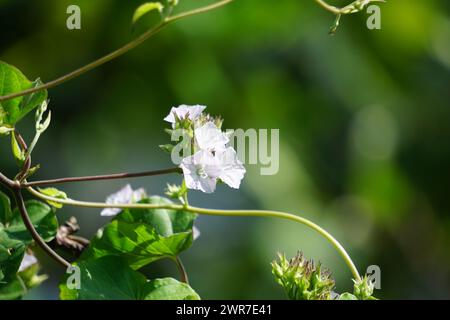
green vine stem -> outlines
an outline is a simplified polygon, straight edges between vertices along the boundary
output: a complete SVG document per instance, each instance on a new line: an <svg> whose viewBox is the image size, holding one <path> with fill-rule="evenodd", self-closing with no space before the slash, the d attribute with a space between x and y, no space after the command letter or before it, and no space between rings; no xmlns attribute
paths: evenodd
<svg viewBox="0 0 450 320"><path fill-rule="evenodd" d="M304 225L316 231L328 241L329 241L342 257L347 265L356 281L360 281L361 279L360 275L355 265L349 255L341 244L329 233L321 227L307 219L293 214L278 211L256 210L223 210L200 208L187 205L179 205L175 204L169 205L141 204L114 204L114 205L98 202L91 202L79 201L71 199L59 199L44 194L28 186L27 190L33 195L43 200L55 202L65 205L94 208L111 208L111 207L124 209L128 208L137 209L158 209L183 210L204 215L217 216L228 216L241 217L245 216L250 217L270 217L283 219L293 221Z"/></svg>
<svg viewBox="0 0 450 320"><path fill-rule="evenodd" d="M166 18L150 29L138 37L129 42L122 47L80 68L58 78L54 80L38 86L19 92L3 96L0 96L0 102L1 102L15 98L55 87L80 76L87 72L121 56L131 50L135 48L159 32L168 25L179 20L210 11L226 5L234 1L235 0L223 0L207 6L195 9Z"/></svg>
<svg viewBox="0 0 450 320"><path fill-rule="evenodd" d="M166 17L155 26L129 42L120 48L90 63L47 83L19 92L14 93L3 96L0 96L0 102L12 99L44 90L53 88L64 83L80 76L106 63L119 57L140 45L150 38L158 33L168 25L179 20L220 8L236 0L223 0L212 4L175 15ZM340 8L330 5L324 0L314 0L317 4L326 10L338 16L356 12L353 7L352 4L363 0L358 0L347 6ZM384 2L384 0L371 0L373 1Z"/></svg>
<svg viewBox="0 0 450 320"><path fill-rule="evenodd" d="M66 268L70 267L71 265L70 263L60 256L52 249L49 247L36 230L28 214L22 194L21 189L16 188L18 189L14 189L14 194L21 217L27 229L36 243L51 257L60 264Z"/></svg>
<svg viewBox="0 0 450 320"><path fill-rule="evenodd" d="M51 185L68 183L77 182L96 181L109 180L124 179L140 177L144 177L162 175L174 173L182 173L181 169L177 167L172 168L157 170L148 171L133 173L123 173L102 175L98 175L78 177L73 177L54 179L45 180L37 181L25 182L20 185L23 187L30 187Z"/></svg>

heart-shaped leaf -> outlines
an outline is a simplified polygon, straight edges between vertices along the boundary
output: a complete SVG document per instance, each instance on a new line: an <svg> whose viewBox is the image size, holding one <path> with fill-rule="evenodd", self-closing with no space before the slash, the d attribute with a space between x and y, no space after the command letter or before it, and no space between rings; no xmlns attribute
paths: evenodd
<svg viewBox="0 0 450 320"><path fill-rule="evenodd" d="M14 127L15 124L27 114L44 101L47 97L47 90L41 90L40 91L24 96L0 102L0 126L7 126ZM42 83L39 79L33 82L32 82L25 77L22 72L15 67L4 62L0 61L0 96L4 96L10 94L15 93L41 85Z"/></svg>
<svg viewBox="0 0 450 320"><path fill-rule="evenodd" d="M33 200L25 202L28 214L36 230L46 242L50 241L55 237L58 227L58 222L54 210L49 206L41 202ZM3 229L11 238L23 241L23 242L28 243L32 241L32 238L25 225L22 220L21 216L18 209L15 209L11 220L7 228Z"/></svg>
<svg viewBox="0 0 450 320"><path fill-rule="evenodd" d="M187 284L181 283L173 279L160 279L149 281L140 273L130 268L125 260L119 257L110 256L88 261L83 261L77 264L80 272L79 276L79 289L69 289L67 285L67 277L60 286L60 298L64 300L151 300L156 299L177 300L190 300L199 299L199 296Z"/></svg>
<svg viewBox="0 0 450 320"><path fill-rule="evenodd" d="M127 209L117 216L112 222L105 226L91 242L90 246L82 255L80 259L85 260L111 255L124 257L132 268L138 269L154 261L164 258L174 258L182 252L190 247L193 241L193 223L197 215L183 210L149 209ZM141 203L158 204L173 204L170 200L160 197L151 197L141 201Z"/></svg>

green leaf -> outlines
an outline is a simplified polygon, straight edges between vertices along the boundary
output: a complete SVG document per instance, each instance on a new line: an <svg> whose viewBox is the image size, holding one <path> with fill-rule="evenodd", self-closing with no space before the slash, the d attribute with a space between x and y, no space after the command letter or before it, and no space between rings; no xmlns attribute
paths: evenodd
<svg viewBox="0 0 450 320"><path fill-rule="evenodd" d="M27 289L25 285L18 275L16 275L13 280L5 284L0 284L0 300L14 300L19 299L24 295L27 293Z"/></svg>
<svg viewBox="0 0 450 320"><path fill-rule="evenodd" d="M192 244L193 238L192 232L185 232L179 233L166 237L160 235L154 228L147 224L141 223L130 223L116 220L108 224L98 237L93 239L89 247L82 255L81 259L88 259L97 258L110 255L122 256L133 269L138 269L152 262L162 258L174 258L181 252L187 249Z"/></svg>
<svg viewBox="0 0 450 320"><path fill-rule="evenodd" d="M192 231L193 224L197 216L197 214L181 210L180 211L164 209L126 209L119 215L115 219L128 222L139 222L148 224L155 228L160 235L165 236L169 236L181 232ZM165 198L157 196L153 196L140 202L141 203L160 205L168 205L173 204L173 202Z"/></svg>
<svg viewBox="0 0 450 320"><path fill-rule="evenodd" d="M3 282L9 282L16 274L18 270L22 260L25 252L26 246L23 242L19 240L13 239L5 232L0 229L0 271L2 275L2 279L0 279Z"/></svg>
<svg viewBox="0 0 450 320"><path fill-rule="evenodd" d="M0 193L0 216L4 219L0 225L0 299L17 299L23 296L29 289L38 285L47 278L46 276L38 275L39 267L36 263L18 274L19 268L24 256L27 245L31 244L32 238L25 226L17 209L12 214L9 200L4 194ZM52 240L56 234L58 225L54 211L46 204L36 201L26 201L26 207L32 222L39 234L47 241Z"/></svg>
<svg viewBox="0 0 450 320"><path fill-rule="evenodd" d="M39 264L37 263L14 275L10 281L6 283L0 283L0 300L10 300L19 299L23 297L29 290L38 286L49 277L45 275L38 275L40 268Z"/></svg>
<svg viewBox="0 0 450 320"><path fill-rule="evenodd" d="M61 191L56 188L39 188L39 191L44 194L51 197L64 200L68 199L67 195L65 192ZM57 202L51 201L47 201L50 205L58 209L60 209L64 206L62 204Z"/></svg>
<svg viewBox="0 0 450 320"><path fill-rule="evenodd" d="M146 300L200 300L199 296L189 285L180 282L172 278L165 278L161 279L156 279L149 282L146 289L148 290L144 298Z"/></svg>
<svg viewBox="0 0 450 320"><path fill-rule="evenodd" d="M192 245L193 239L193 224L197 215L192 213L181 210L153 209L126 209L120 214L109 224L104 227L92 241L88 249L83 252L80 260L84 260L111 255L115 255L124 257L132 268L138 269L154 261L164 258L174 258ZM170 200L160 197L155 196L141 201L140 203L157 204L173 204Z"/></svg>
<svg viewBox="0 0 450 320"><path fill-rule="evenodd" d="M145 15L150 12L156 10L162 13L164 6L159 2L149 2L143 4L136 9L133 16L132 21L133 26L140 19Z"/></svg>
<svg viewBox="0 0 450 320"><path fill-rule="evenodd" d="M1 102L0 105L1 114L0 123L2 125L7 125L12 127L27 114L44 101L47 97L47 90L41 90L35 93ZM16 93L39 85L42 83L39 79L33 82L32 82L25 77L20 70L4 62L0 61L0 96Z"/></svg>
<svg viewBox="0 0 450 320"><path fill-rule="evenodd" d="M11 137L11 143L12 153L16 162L20 168L21 167L22 167L25 160L25 153L21 148L16 138L15 134L12 134Z"/></svg>
<svg viewBox="0 0 450 320"><path fill-rule="evenodd" d="M122 300L167 299L198 299L198 295L186 284L182 284L174 280L161 279L150 282L140 273L130 268L125 260L118 257L110 256L88 261L83 261L77 264L80 269L80 289L70 289L67 287L66 280L60 285L60 298L64 300L74 299L81 300Z"/></svg>
<svg viewBox="0 0 450 320"><path fill-rule="evenodd" d="M2 192L0 190L0 223L6 226L12 217L11 205L9 197Z"/></svg>
<svg viewBox="0 0 450 320"><path fill-rule="evenodd" d="M50 241L55 237L58 227L58 222L54 210L47 205L41 202L33 200L30 200L25 203L29 216L36 230L46 242ZM32 242L32 238L22 220L18 209L14 210L13 218L7 228L3 229L11 238L23 241L26 243Z"/></svg>
<svg viewBox="0 0 450 320"><path fill-rule="evenodd" d="M344 293L339 296L339 300L358 300L358 298L352 294L347 292L345 293Z"/></svg>

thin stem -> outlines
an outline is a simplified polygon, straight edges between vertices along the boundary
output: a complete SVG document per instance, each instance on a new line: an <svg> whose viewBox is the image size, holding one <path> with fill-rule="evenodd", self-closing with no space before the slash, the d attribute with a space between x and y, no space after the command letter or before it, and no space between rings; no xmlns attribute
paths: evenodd
<svg viewBox="0 0 450 320"><path fill-rule="evenodd" d="M182 210L185 206L179 205L169 204L165 205L151 204L136 204L138 203L130 204L110 204L102 202L93 202L81 201L70 199L60 199L49 196L42 193L30 187L25 188L34 196L43 200L48 201L59 203L65 205L80 207L104 209L104 208L135 209L165 209Z"/></svg>
<svg viewBox="0 0 450 320"><path fill-rule="evenodd" d="M47 201L51 201L67 205L95 208L122 208L145 209L158 209L183 210L204 215L219 216L237 216L264 217L271 217L289 220L302 224L316 231L332 244L333 246L339 253L349 268L355 280L360 280L361 278L355 265L349 255L341 244L329 233L324 229L307 219L293 214L275 211L255 210L220 210L200 208L196 207L172 204L165 205L145 204L112 204L93 202L86 202L69 199L59 199L45 195L31 188L27 188L31 193L37 197Z"/></svg>
<svg viewBox="0 0 450 320"><path fill-rule="evenodd" d="M349 255L341 244L329 233L324 229L311 221L307 219L293 214L275 211L257 210L219 210L199 208L190 206L186 210L200 214L216 216L239 216L262 217L271 217L289 220L300 223L309 227L316 231L332 244L342 257L352 273L355 280L360 280L361 278L355 265Z"/></svg>
<svg viewBox="0 0 450 320"><path fill-rule="evenodd" d="M119 57L138 46L159 32L165 27L171 23L184 18L210 11L223 6L235 0L223 0L211 5L185 12L168 18L162 21L154 27L144 33L126 44L122 47L88 64L84 66L47 83L20 92L9 94L4 96L0 96L0 102L26 95L43 90L49 89L55 87L80 76L87 72L104 64Z"/></svg>
<svg viewBox="0 0 450 320"><path fill-rule="evenodd" d="M341 13L341 9L338 8L327 3L323 0L315 0L320 6L326 10L335 14L339 14Z"/></svg>
<svg viewBox="0 0 450 320"><path fill-rule="evenodd" d="M162 175L174 173L180 173L181 168L175 167L173 168L141 172L135 173L124 173L101 175L88 176L76 177L72 177L53 179L38 181L26 182L21 185L24 187L30 187L50 185L61 184L73 182L95 181L108 180L112 180L132 178Z"/></svg>
<svg viewBox="0 0 450 320"><path fill-rule="evenodd" d="M187 284L189 284L189 281L187 273L185 268L180 258L177 256L174 260L177 266L179 273L180 273L181 281Z"/></svg>
<svg viewBox="0 0 450 320"><path fill-rule="evenodd" d="M6 187L11 188L13 184L14 186L14 181L10 179L0 172L0 183L2 184Z"/></svg>
<svg viewBox="0 0 450 320"><path fill-rule="evenodd" d="M14 189L14 194L17 204L20 213L23 221L27 229L32 236L35 241L44 251L56 261L60 264L67 268L72 265L68 262L49 247L36 230L28 214L23 198L22 193L20 189Z"/></svg>

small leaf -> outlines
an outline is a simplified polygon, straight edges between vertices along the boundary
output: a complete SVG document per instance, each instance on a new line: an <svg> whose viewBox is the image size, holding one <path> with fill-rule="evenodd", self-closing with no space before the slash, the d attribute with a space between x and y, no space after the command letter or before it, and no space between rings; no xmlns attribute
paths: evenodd
<svg viewBox="0 0 450 320"><path fill-rule="evenodd" d="M18 275L27 289L31 289L36 287L43 283L44 281L48 279L48 276L44 274L39 275L40 267L39 263L36 263L22 271L18 273Z"/></svg>
<svg viewBox="0 0 450 320"><path fill-rule="evenodd" d="M132 20L132 24L135 25L137 21L141 18L146 14L157 9L161 14L164 8L164 6L159 2L149 2L143 4L136 9L133 16Z"/></svg>
<svg viewBox="0 0 450 320"><path fill-rule="evenodd" d="M0 126L0 136L5 136L9 135L13 130L14 132L14 128L13 128L6 126Z"/></svg>
<svg viewBox="0 0 450 320"><path fill-rule="evenodd" d="M13 280L9 282L4 284L0 284L0 300L15 300L19 299L24 295L27 293L27 289L18 275L15 275Z"/></svg>
<svg viewBox="0 0 450 320"><path fill-rule="evenodd" d="M17 141L15 134L12 134L11 137L11 146L13 155L19 167L21 167L23 164L25 160L25 153L21 148L18 142Z"/></svg>
<svg viewBox="0 0 450 320"><path fill-rule="evenodd" d="M0 271L3 276L2 282L7 282L11 281L16 274L18 270L24 255L26 246L22 241L15 239L11 237L5 232L0 229Z"/></svg>
<svg viewBox="0 0 450 320"><path fill-rule="evenodd" d="M40 91L27 95L4 101L0 103L0 108L3 114L0 119L1 126L6 125L13 127L21 119L32 110L43 102L47 97L47 90L40 90ZM29 81L20 70L4 62L0 61L0 96L4 96L10 94L15 93L41 85L42 83L39 79L34 82Z"/></svg>
<svg viewBox="0 0 450 320"><path fill-rule="evenodd" d="M64 200L68 199L67 195L65 192L61 191L56 188L39 188L39 190L41 193L51 197ZM53 201L47 200L47 203L54 207L58 209L61 209L63 206L63 204Z"/></svg>
<svg viewBox="0 0 450 320"><path fill-rule="evenodd" d="M347 292L345 293L344 293L339 296L339 300L358 300L358 298L352 294Z"/></svg>
<svg viewBox="0 0 450 320"><path fill-rule="evenodd" d="M10 200L9 197L2 192L0 190L0 223L6 226L12 217L12 213Z"/></svg>
<svg viewBox="0 0 450 320"><path fill-rule="evenodd" d="M145 296L144 300L200 300L199 296L189 285L180 282L172 278L164 278L162 279L157 279L150 281L148 285L146 286L148 291Z"/></svg>

